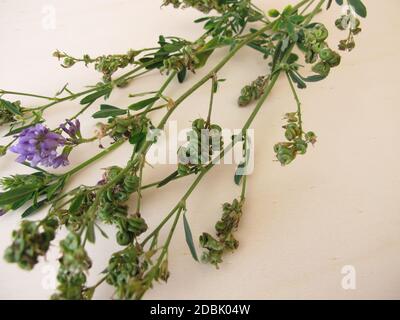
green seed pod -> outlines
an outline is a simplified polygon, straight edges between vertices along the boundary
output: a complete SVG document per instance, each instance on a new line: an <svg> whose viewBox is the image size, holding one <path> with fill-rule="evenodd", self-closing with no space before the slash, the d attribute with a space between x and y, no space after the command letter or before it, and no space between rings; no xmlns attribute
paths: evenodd
<svg viewBox="0 0 400 320"><path fill-rule="evenodd" d="M108 168L107 169L106 173L108 180L113 180L122 170L123 169L117 166L113 166Z"/></svg>
<svg viewBox="0 0 400 320"><path fill-rule="evenodd" d="M117 243L122 246L126 246L126 245L130 244L133 239L129 232L118 231L116 237Z"/></svg>
<svg viewBox="0 0 400 320"><path fill-rule="evenodd" d="M199 119L194 120L192 124L192 128L195 130L201 130L205 128L206 121L203 119L199 118Z"/></svg>
<svg viewBox="0 0 400 320"><path fill-rule="evenodd" d="M341 60L341 56L337 52L333 52L333 56L327 61L331 68L336 67L339 65L340 65Z"/></svg>
<svg viewBox="0 0 400 320"><path fill-rule="evenodd" d="M328 38L329 34L329 32L326 27L321 24L320 24L313 28L313 33L315 37L318 42L322 42L326 40Z"/></svg>
<svg viewBox="0 0 400 320"><path fill-rule="evenodd" d="M315 43L312 47L312 51L317 54L319 54L321 50L322 50L327 47L325 43L323 42L317 42L319 43Z"/></svg>
<svg viewBox="0 0 400 320"><path fill-rule="evenodd" d="M139 177L135 176L128 176L124 179L123 186L124 190L129 193L132 193L138 190L140 180Z"/></svg>
<svg viewBox="0 0 400 320"><path fill-rule="evenodd" d="M307 141L312 144L316 143L317 139L317 137L315 133L311 131L310 131L305 134L306 141Z"/></svg>
<svg viewBox="0 0 400 320"><path fill-rule="evenodd" d="M128 200L129 198L129 194L123 191L119 191L116 195L116 200L119 202L124 202Z"/></svg>
<svg viewBox="0 0 400 320"><path fill-rule="evenodd" d="M295 158L295 153L289 148L285 146L281 145L278 147L277 154L278 155L276 155L279 162L283 165L287 165L292 162Z"/></svg>
<svg viewBox="0 0 400 320"><path fill-rule="evenodd" d="M128 223L128 230L134 234L134 236L138 236L146 231L147 231L148 227L144 219L140 217L137 216L129 218Z"/></svg>
<svg viewBox="0 0 400 320"><path fill-rule="evenodd" d="M307 150L308 145L307 144L304 140L300 139L296 139L295 142L294 146L296 150L299 154L305 154Z"/></svg>
<svg viewBox="0 0 400 320"><path fill-rule="evenodd" d="M296 123L290 123L286 126L285 136L287 139L287 140L291 141L295 139L295 138L301 134L301 131L299 127Z"/></svg>
<svg viewBox="0 0 400 320"><path fill-rule="evenodd" d="M312 69L315 73L320 74L322 76L328 76L328 75L330 71L330 65L328 63L324 62L319 62L313 66Z"/></svg>
<svg viewBox="0 0 400 320"><path fill-rule="evenodd" d="M316 62L318 58L318 54L312 50L308 50L305 55L305 62L309 64L315 63Z"/></svg>
<svg viewBox="0 0 400 320"><path fill-rule="evenodd" d="M98 214L99 219L106 223L111 223L112 221L112 217L114 209L114 208L110 203L106 203L99 209Z"/></svg>
<svg viewBox="0 0 400 320"><path fill-rule="evenodd" d="M319 52L320 59L326 62L327 62L331 59L334 58L334 51L327 47L323 49Z"/></svg>
<svg viewBox="0 0 400 320"><path fill-rule="evenodd" d="M114 190L112 189L108 189L105 194L105 199L106 201L111 203L113 202L115 197L114 196Z"/></svg>
<svg viewBox="0 0 400 320"><path fill-rule="evenodd" d="M11 249L13 248L8 247L5 252L4 254L4 258L6 262L11 263L15 263L16 261L14 253L15 252Z"/></svg>
<svg viewBox="0 0 400 320"><path fill-rule="evenodd" d="M69 57L65 57L63 61L63 62L62 66L66 68L72 67L75 63L75 60L74 59Z"/></svg>

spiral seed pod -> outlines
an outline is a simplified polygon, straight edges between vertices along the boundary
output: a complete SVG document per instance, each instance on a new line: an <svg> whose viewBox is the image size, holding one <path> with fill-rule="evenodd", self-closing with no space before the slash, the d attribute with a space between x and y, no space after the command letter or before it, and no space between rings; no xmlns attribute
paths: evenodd
<svg viewBox="0 0 400 320"><path fill-rule="evenodd" d="M331 68L336 67L339 65L340 65L341 59L340 53L339 55L338 53L333 51L333 56L327 61Z"/></svg>
<svg viewBox="0 0 400 320"><path fill-rule="evenodd" d="M287 140L291 141L293 140L301 134L301 130L299 126L295 123L290 123L284 127L286 128L285 132L285 136L287 139Z"/></svg>
<svg viewBox="0 0 400 320"><path fill-rule="evenodd" d="M260 97L263 93L266 83L265 77L264 76L260 76L254 81L249 85L246 85L243 89L242 87L241 93L238 99L238 105L241 106L246 106L252 102L260 98Z"/></svg>
<svg viewBox="0 0 400 320"><path fill-rule="evenodd" d="M110 181L114 179L122 170L122 168L117 166L113 166L106 169L106 176L108 181Z"/></svg>
<svg viewBox="0 0 400 320"><path fill-rule="evenodd" d="M312 67L312 70L316 73L321 75L322 76L327 76L330 72L330 68L331 68L329 64L321 61L322 62L319 62Z"/></svg>
<svg viewBox="0 0 400 320"><path fill-rule="evenodd" d="M312 30L313 33L316 39L316 41L321 42L325 41L328 37L329 36L329 32L327 28L323 25L321 24L317 24Z"/></svg>
<svg viewBox="0 0 400 320"><path fill-rule="evenodd" d="M115 199L114 191L113 188L111 188L107 190L104 195L104 199L106 202L113 203Z"/></svg>
<svg viewBox="0 0 400 320"><path fill-rule="evenodd" d="M290 148L284 144L279 144L274 147L278 161L283 165L287 165L293 161L295 159L296 155L294 151Z"/></svg>
<svg viewBox="0 0 400 320"><path fill-rule="evenodd" d="M320 59L326 62L327 62L331 59L334 58L334 51L327 47L323 49L319 52Z"/></svg>
<svg viewBox="0 0 400 320"><path fill-rule="evenodd" d="M140 217L137 216L129 218L128 223L127 229L135 236L138 236L147 231L148 227L144 219Z"/></svg>
<svg viewBox="0 0 400 320"><path fill-rule="evenodd" d="M122 203L128 200L129 198L129 194L127 192L123 191L118 191L120 192L117 192L115 196L116 200L117 201L121 203Z"/></svg>
<svg viewBox="0 0 400 320"><path fill-rule="evenodd" d="M300 154L305 154L307 150L308 145L307 145L306 141L305 141L301 139L296 139L294 142L294 147L296 151Z"/></svg>
<svg viewBox="0 0 400 320"><path fill-rule="evenodd" d="M123 186L124 190L128 193L132 193L138 190L140 180L139 177L135 176L128 176L124 179Z"/></svg>
<svg viewBox="0 0 400 320"><path fill-rule="evenodd" d="M201 133L201 130L204 129L205 129L206 121L204 119L200 118L195 120L194 120L192 124L192 126L193 130L195 130L199 132L197 133Z"/></svg>
<svg viewBox="0 0 400 320"><path fill-rule="evenodd" d="M115 207L111 204L107 202L99 209L98 214L99 219L106 223L112 223L112 218Z"/></svg>
<svg viewBox="0 0 400 320"><path fill-rule="evenodd" d="M132 235L128 232L124 231L118 231L116 235L116 239L118 244L122 246L125 246L131 243L133 239Z"/></svg>

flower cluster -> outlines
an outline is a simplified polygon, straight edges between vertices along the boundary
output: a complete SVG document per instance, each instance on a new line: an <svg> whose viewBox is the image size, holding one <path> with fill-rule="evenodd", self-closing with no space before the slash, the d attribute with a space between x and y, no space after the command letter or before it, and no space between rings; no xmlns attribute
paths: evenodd
<svg viewBox="0 0 400 320"><path fill-rule="evenodd" d="M10 148L10 151L19 154L17 161L23 163L21 162L29 161L32 166L42 165L48 167L52 167L57 168L61 166L65 166L69 164L68 159L68 155L64 153L60 154L56 151L60 146L64 146L66 142L65 138L59 134L51 131L48 128L41 124L37 124L24 130L23 130L19 137L18 143Z"/></svg>
<svg viewBox="0 0 400 320"><path fill-rule="evenodd" d="M6 249L4 257L7 262L12 263L17 263L22 269L31 270L38 262L38 258L45 255L49 248L51 242L55 237L55 233L58 226L58 221L53 218L47 218L40 223L24 220L21 224L21 228L12 234L13 240L12 244Z"/></svg>
<svg viewBox="0 0 400 320"><path fill-rule="evenodd" d="M73 143L78 144L79 142L82 138L81 129L80 130L81 126L79 119L77 119L73 121L67 119L65 123L61 124L60 127L69 137L68 139Z"/></svg>
<svg viewBox="0 0 400 320"><path fill-rule="evenodd" d="M91 268L92 263L85 250L81 242L80 236L74 233L69 233L65 239L60 242L60 244L62 255L59 260L60 264L59 273L58 271L57 279L59 283L58 288L59 292L50 297L54 300L61 300L65 299L72 300L76 300L83 299L85 290L86 276L87 271Z"/></svg>
<svg viewBox="0 0 400 320"><path fill-rule="evenodd" d="M234 237L233 233L238 227L242 214L242 202L234 198L232 204L226 202L223 206L223 211L222 218L216 223L215 227L217 234L217 239L212 236L208 233L203 233L200 237L200 244L206 251L202 254L202 262L210 263L216 266L221 263L224 252L234 250L239 246L239 242Z"/></svg>

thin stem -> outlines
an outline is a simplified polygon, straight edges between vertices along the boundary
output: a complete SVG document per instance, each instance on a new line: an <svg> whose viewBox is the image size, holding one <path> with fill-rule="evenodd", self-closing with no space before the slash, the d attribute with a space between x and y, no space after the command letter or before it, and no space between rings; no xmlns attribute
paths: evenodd
<svg viewBox="0 0 400 320"><path fill-rule="evenodd" d="M49 100L57 100L59 99L55 97L51 97L35 94L22 92L18 92L5 90L0 89L0 95L5 95L9 94L11 95L26 96L38 98Z"/></svg>
<svg viewBox="0 0 400 320"><path fill-rule="evenodd" d="M206 121L207 126L210 126L211 120L211 115L213 106L214 96L214 90L216 83L216 75L214 74L212 78L211 89L210 99L209 106L208 114L207 119L207 123Z"/></svg>
<svg viewBox="0 0 400 320"><path fill-rule="evenodd" d="M98 160L111 152L116 149L125 142L126 142L126 139L121 139L110 146L106 149L99 153L93 157L82 163L64 174L65 176L74 174L86 167L92 163Z"/></svg>
<svg viewBox="0 0 400 320"><path fill-rule="evenodd" d="M92 102L86 105L77 113L68 120L73 120L77 118L87 110L94 102L93 100Z"/></svg>
<svg viewBox="0 0 400 320"><path fill-rule="evenodd" d="M297 105L297 114L299 122L299 127L302 133L302 119L301 104L300 100L297 94L296 90L292 81L288 73L286 73L287 78L290 85L290 87Z"/></svg>
<svg viewBox="0 0 400 320"><path fill-rule="evenodd" d="M319 13L322 7L326 0L320 0L319 2L311 13L308 15L307 16L303 23L304 25L308 25L316 14Z"/></svg>
<svg viewBox="0 0 400 320"><path fill-rule="evenodd" d="M300 13L300 15L303 15L312 5L316 0L311 0Z"/></svg>
<svg viewBox="0 0 400 320"><path fill-rule="evenodd" d="M139 173L139 184L137 192L138 196L137 202L136 213L136 214L140 214L141 202L142 197L141 190L142 192L142 187L143 171L145 163L145 158L142 154L142 158L140 162Z"/></svg>

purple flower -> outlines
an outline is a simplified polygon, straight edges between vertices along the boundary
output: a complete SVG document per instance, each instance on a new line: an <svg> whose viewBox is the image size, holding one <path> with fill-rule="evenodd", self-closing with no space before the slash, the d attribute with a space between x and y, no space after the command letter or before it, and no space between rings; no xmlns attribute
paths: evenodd
<svg viewBox="0 0 400 320"><path fill-rule="evenodd" d="M56 168L62 165L67 165L68 161L63 154L59 155L57 152L58 147L65 145L66 139L59 134L52 132L46 127L40 124L36 125L26 129L19 135L18 143L9 150L20 155L19 156L16 161L19 162L29 161L32 166L42 165L48 167L52 167Z"/></svg>
<svg viewBox="0 0 400 320"><path fill-rule="evenodd" d="M60 128L71 137L71 139L75 140L79 140L79 138L81 138L80 126L80 122L77 118L74 123L73 121L67 119L66 122L66 123L60 125Z"/></svg>

